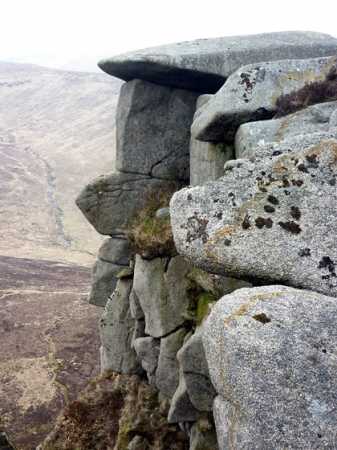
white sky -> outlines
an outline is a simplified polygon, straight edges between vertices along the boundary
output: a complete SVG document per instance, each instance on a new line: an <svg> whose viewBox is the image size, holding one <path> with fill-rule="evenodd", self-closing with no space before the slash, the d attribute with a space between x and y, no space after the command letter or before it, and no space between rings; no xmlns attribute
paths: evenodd
<svg viewBox="0 0 337 450"><path fill-rule="evenodd" d="M325 32L337 36L337 0L327 0L314 1L306 0L165 0L36 0L0 0L0 60L22 61L57 67L82 65L95 70L95 63L101 58L131 50L173 42L198 38L289 30L308 30Z"/></svg>

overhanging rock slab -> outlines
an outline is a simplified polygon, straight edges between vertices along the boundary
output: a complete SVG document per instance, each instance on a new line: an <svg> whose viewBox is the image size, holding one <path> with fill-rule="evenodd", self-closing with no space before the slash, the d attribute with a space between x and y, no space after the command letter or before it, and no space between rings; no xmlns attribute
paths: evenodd
<svg viewBox="0 0 337 450"><path fill-rule="evenodd" d="M109 74L127 81L138 78L160 84L207 93L214 93L222 86L226 78L241 66L262 61L270 61L284 59L302 59L337 54L337 40L329 35L313 32L291 31L242 36L236 36L197 40L150 48L121 55L100 61L99 66L102 70Z"/></svg>

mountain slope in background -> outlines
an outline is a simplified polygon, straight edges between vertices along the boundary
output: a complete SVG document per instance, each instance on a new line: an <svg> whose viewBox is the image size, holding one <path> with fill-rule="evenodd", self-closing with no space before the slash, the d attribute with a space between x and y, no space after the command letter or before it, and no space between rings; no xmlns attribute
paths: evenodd
<svg viewBox="0 0 337 450"><path fill-rule="evenodd" d="M100 311L87 303L91 272L87 266L92 263L102 238L90 226L75 205L75 197L88 181L114 167L114 118L120 82L103 74L68 72L22 64L0 63L0 331L2 355L0 365L0 430L5 430L18 450L33 450L51 429L60 409L99 372L99 340L97 322Z"/></svg>
<svg viewBox="0 0 337 450"><path fill-rule="evenodd" d="M117 79L101 74L59 71L31 65L0 62L0 254L8 256L54 260L77 263L83 265L90 264L101 240L77 209L73 201L81 188L94 177L106 172L108 166L114 171L114 119L120 83Z"/></svg>

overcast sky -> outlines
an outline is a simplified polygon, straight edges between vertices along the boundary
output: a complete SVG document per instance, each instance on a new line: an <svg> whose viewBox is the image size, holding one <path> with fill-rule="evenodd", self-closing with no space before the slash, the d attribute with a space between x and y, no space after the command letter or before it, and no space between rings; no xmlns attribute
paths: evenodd
<svg viewBox="0 0 337 450"><path fill-rule="evenodd" d="M0 60L22 61L55 67L85 68L95 70L95 63L101 58L131 50L173 42L198 38L290 30L309 30L325 32L337 36L337 0L324 0L312 2L301 0L177 0L95 0L0 0L1 9L0 36Z"/></svg>

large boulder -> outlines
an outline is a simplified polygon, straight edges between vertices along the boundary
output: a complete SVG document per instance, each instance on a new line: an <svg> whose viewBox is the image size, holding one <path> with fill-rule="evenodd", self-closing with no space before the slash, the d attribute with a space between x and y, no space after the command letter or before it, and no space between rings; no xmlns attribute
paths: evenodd
<svg viewBox="0 0 337 450"><path fill-rule="evenodd" d="M221 87L227 77L241 66L262 61L298 58L306 58L333 55L337 50L337 39L323 33L293 31L241 36L236 36L197 40L161 46L128 53L100 61L98 65L104 72L127 81L138 78L164 85L204 92L214 93Z"/></svg>
<svg viewBox="0 0 337 450"><path fill-rule="evenodd" d="M190 283L186 276L191 269L191 265L180 256L172 258L156 258L152 260L144 260L137 254L136 259L133 288L145 316L146 329L145 332L153 337L161 337L170 333L185 323L190 301L188 294Z"/></svg>
<svg viewBox="0 0 337 450"><path fill-rule="evenodd" d="M141 80L132 80L122 86L119 99L116 118L117 141L116 148L116 168L123 172L136 173L166 179L188 181L189 177L189 152L190 130L198 94L188 91L161 86Z"/></svg>
<svg viewBox="0 0 337 450"><path fill-rule="evenodd" d="M336 398L337 392L336 364L337 332L335 321L337 310L336 299L312 292L281 286L268 286L239 290L222 298L214 307L207 321L203 340L211 377L219 396L214 403L214 413L220 450L234 449L241 450L282 449L335 449L337 420Z"/></svg>
<svg viewBox="0 0 337 450"><path fill-rule="evenodd" d="M195 119L192 125L192 134L196 139L204 141L232 142L237 128L243 123L264 119L270 119L275 113L277 109L276 102L279 96L301 88L306 84L313 81L323 81L330 71L336 64L337 58L332 57L297 60L282 60L249 65L242 67L229 77L225 84L207 104L200 114Z"/></svg>
<svg viewBox="0 0 337 450"><path fill-rule="evenodd" d="M129 298L132 286L132 280L119 280L113 294L107 302L104 312L100 321L101 353L101 371L112 370L119 373L135 374L141 372L141 368L139 364L135 350L132 347L132 341L134 326L134 319L132 319L130 311Z"/></svg>
<svg viewBox="0 0 337 450"><path fill-rule="evenodd" d="M98 232L104 235L119 236L123 236L131 219L135 214L139 210L145 206L147 199L147 193L153 190L163 189L168 188L172 189L172 182L155 179L148 176L143 175L120 173L114 173L112 174L98 177L86 186L79 195L76 200L77 205L87 219L94 227Z"/></svg>
<svg viewBox="0 0 337 450"><path fill-rule="evenodd" d="M313 105L297 112L277 119L268 120L246 123L240 126L235 136L235 152L236 158L248 158L254 156L256 148L273 142L278 144L294 136L319 132L327 132L332 127L330 121L334 116L337 111L337 102L328 102L314 105Z"/></svg>
<svg viewBox="0 0 337 450"><path fill-rule="evenodd" d="M171 220L175 242L178 252L206 271L230 275L240 278L256 278L263 282L273 282L277 280L287 284L337 296L337 278L336 274L337 252L336 236L337 230L336 213L337 139L327 139L302 150L252 162L241 159L227 169L223 178L200 187L186 188L175 194L171 201Z"/></svg>

